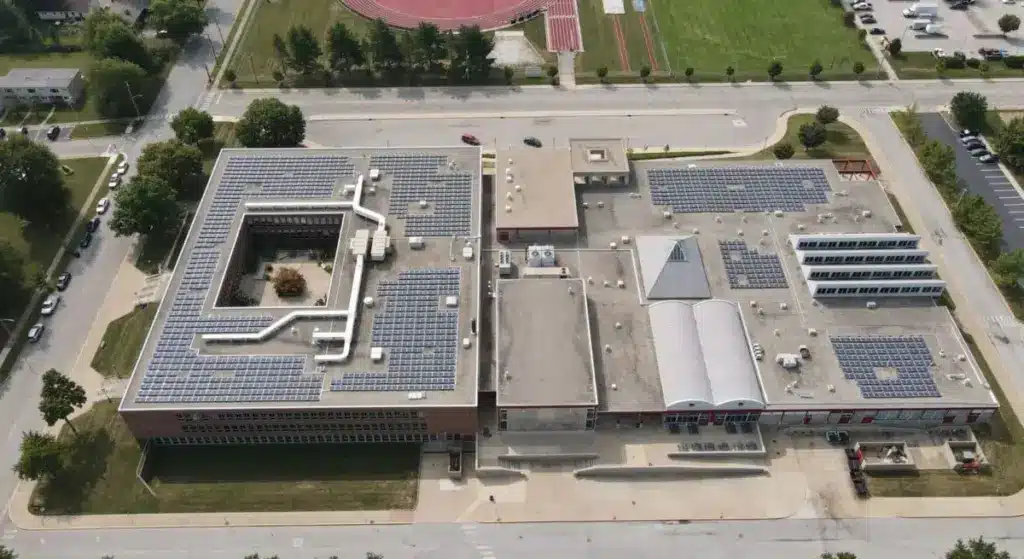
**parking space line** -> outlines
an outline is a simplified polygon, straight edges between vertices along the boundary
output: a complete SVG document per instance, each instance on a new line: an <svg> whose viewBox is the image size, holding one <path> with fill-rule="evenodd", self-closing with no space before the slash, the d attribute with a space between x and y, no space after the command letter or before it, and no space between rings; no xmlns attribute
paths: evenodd
<svg viewBox="0 0 1024 559"><path fill-rule="evenodd" d="M997 198L1002 199L1021 199L1020 196L1000 196Z"/></svg>

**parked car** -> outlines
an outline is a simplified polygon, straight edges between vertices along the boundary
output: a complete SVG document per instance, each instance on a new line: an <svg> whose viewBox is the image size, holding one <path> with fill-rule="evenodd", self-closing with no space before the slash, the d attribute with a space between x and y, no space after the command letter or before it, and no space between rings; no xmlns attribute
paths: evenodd
<svg viewBox="0 0 1024 559"><path fill-rule="evenodd" d="M124 175L129 168L129 164L126 160L122 160L117 166L116 170L119 175Z"/></svg>
<svg viewBox="0 0 1024 559"><path fill-rule="evenodd" d="M980 140L977 136L973 135L969 135L967 136L961 136L960 140L964 146L965 145L966 145L973 142L979 142Z"/></svg>
<svg viewBox="0 0 1024 559"><path fill-rule="evenodd" d="M79 244L79 249L84 249L89 247L93 239L93 234L88 232L87 231L85 235L82 239Z"/></svg>
<svg viewBox="0 0 1024 559"><path fill-rule="evenodd" d="M27 338L30 343L37 343L41 338L45 330L45 326L41 323L37 323L29 329L27 334Z"/></svg>
<svg viewBox="0 0 1024 559"><path fill-rule="evenodd" d="M108 183L108 189L112 190L117 188L121 183L121 176L116 174L112 175Z"/></svg>
<svg viewBox="0 0 1024 559"><path fill-rule="evenodd" d="M538 148L542 147L542 143L539 139L535 137L530 136L523 139L523 143L529 146Z"/></svg>
<svg viewBox="0 0 1024 559"><path fill-rule="evenodd" d="M885 35L886 33L884 29L877 27L875 27L870 30L870 34L873 35Z"/></svg>
<svg viewBox="0 0 1024 559"><path fill-rule="evenodd" d="M110 206L110 202L109 198L104 197L99 200L96 207L96 213L101 215L107 212Z"/></svg>
<svg viewBox="0 0 1024 559"><path fill-rule="evenodd" d="M873 24L877 23L876 18L871 14L860 14L860 21L864 24Z"/></svg>
<svg viewBox="0 0 1024 559"><path fill-rule="evenodd" d="M857 2L852 5L852 9L855 11L869 11L873 9L873 5L869 2Z"/></svg>
<svg viewBox="0 0 1024 559"><path fill-rule="evenodd" d="M95 233L99 229L101 222L101 218L97 216L92 219L86 224L86 231L90 233Z"/></svg>
<svg viewBox="0 0 1024 559"><path fill-rule="evenodd" d="M61 300L60 294L50 294L44 301L41 308L40 314L44 316L50 316L55 312Z"/></svg>
<svg viewBox="0 0 1024 559"><path fill-rule="evenodd" d="M467 133L462 135L461 138L462 142L469 145L476 146L481 145L479 140L476 136Z"/></svg>
<svg viewBox="0 0 1024 559"><path fill-rule="evenodd" d="M59 126L53 126L47 131L47 136L51 141L55 141L59 138L61 130Z"/></svg>
<svg viewBox="0 0 1024 559"><path fill-rule="evenodd" d="M72 278L72 274L68 272L63 272L65 273L60 274L56 280L56 289L59 291L65 291L67 288Z"/></svg>
<svg viewBox="0 0 1024 559"><path fill-rule="evenodd" d="M969 150L970 155L974 157L980 157L989 154L988 149L983 147L978 149Z"/></svg>
<svg viewBox="0 0 1024 559"><path fill-rule="evenodd" d="M993 153L987 153L979 157L979 161L983 163L998 163L999 159L998 155Z"/></svg>
<svg viewBox="0 0 1024 559"><path fill-rule="evenodd" d="M964 147L969 151L980 149L987 149L986 145L980 141L976 141L966 144Z"/></svg>
<svg viewBox="0 0 1024 559"><path fill-rule="evenodd" d="M960 1L952 4L948 7L952 10L965 11L969 8L967 2Z"/></svg>

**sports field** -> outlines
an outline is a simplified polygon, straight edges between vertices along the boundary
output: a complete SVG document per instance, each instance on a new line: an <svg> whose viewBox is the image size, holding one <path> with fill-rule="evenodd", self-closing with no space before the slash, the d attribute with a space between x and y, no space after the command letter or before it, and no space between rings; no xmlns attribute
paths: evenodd
<svg viewBox="0 0 1024 559"><path fill-rule="evenodd" d="M829 0L764 0L757 2L746 0L647 0L638 4L635 0L625 0L625 14L605 15L604 0L578 0L584 50L578 57L578 69L588 73L607 66L610 74L625 73L636 74L643 65L650 67L655 75L665 72L682 75L687 67L692 67L698 79L724 79L727 66L734 67L736 80L766 80L769 64L776 59L783 65L782 79L808 80L808 69L817 59L824 68L822 79L851 79L853 64L858 61L864 64L866 77L877 71L877 62L869 49L857 38L857 30L843 26L841 8L833 6Z"/></svg>

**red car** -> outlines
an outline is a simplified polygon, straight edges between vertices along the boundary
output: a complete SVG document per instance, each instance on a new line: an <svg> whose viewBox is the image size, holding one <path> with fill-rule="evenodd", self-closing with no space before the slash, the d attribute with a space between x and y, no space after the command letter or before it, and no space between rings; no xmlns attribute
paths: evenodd
<svg viewBox="0 0 1024 559"><path fill-rule="evenodd" d="M476 146L480 145L479 139L475 136L471 134L463 134L461 137L462 142L467 143L465 144Z"/></svg>

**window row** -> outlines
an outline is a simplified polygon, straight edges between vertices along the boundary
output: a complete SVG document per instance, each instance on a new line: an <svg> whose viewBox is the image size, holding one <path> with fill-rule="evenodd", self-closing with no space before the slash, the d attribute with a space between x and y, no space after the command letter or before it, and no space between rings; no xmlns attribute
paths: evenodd
<svg viewBox="0 0 1024 559"><path fill-rule="evenodd" d="M383 434L354 434L283 435L235 436L166 437L151 437L150 442L161 445L219 445L242 444L321 444L344 443L409 443L445 440L449 441L466 440L472 440L472 437L463 437L458 434L417 434L405 433Z"/></svg>
<svg viewBox="0 0 1024 559"><path fill-rule="evenodd" d="M936 273L932 270L915 270L917 271L885 269L882 270L840 271L812 271L809 275L808 279L815 280L848 280L871 279L918 278L932 279Z"/></svg>
<svg viewBox="0 0 1024 559"><path fill-rule="evenodd" d="M230 424L188 424L182 425L182 431L186 433L266 432L321 432L356 431L380 431L425 432L427 428L426 423L386 423L382 424L370 423L325 423L303 424L268 423Z"/></svg>
<svg viewBox="0 0 1024 559"><path fill-rule="evenodd" d="M912 239L903 239L901 240L863 240L829 241L805 240L798 241L797 249L802 250L843 249L877 249L900 248L917 248L917 241Z"/></svg>
<svg viewBox="0 0 1024 559"><path fill-rule="evenodd" d="M913 294L924 293L939 294L944 290L944 286L905 286L903 287L869 287L849 288L817 287L814 293L815 296L828 295L880 294Z"/></svg>
<svg viewBox="0 0 1024 559"><path fill-rule="evenodd" d="M820 256L808 255L804 256L802 264L806 265L817 264L841 264L845 265L864 264L893 263L924 263L926 260L926 256L921 254L892 254L888 255L864 255Z"/></svg>
<svg viewBox="0 0 1024 559"><path fill-rule="evenodd" d="M367 420L390 419L423 419L423 412L416 410L376 410L374 411L325 411L281 412L262 412L258 411L244 412L227 412L212 414L201 412L179 412L175 414L176 420L186 422L209 421L215 419L219 421L273 421L277 420L286 421L309 420Z"/></svg>

